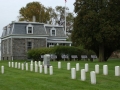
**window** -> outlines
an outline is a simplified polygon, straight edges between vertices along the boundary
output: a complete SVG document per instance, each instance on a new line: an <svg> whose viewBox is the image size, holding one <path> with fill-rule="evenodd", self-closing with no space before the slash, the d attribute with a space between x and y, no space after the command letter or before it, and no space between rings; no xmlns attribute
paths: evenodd
<svg viewBox="0 0 120 90"><path fill-rule="evenodd" d="M55 36L55 30L52 30L52 36Z"/></svg>
<svg viewBox="0 0 120 90"><path fill-rule="evenodd" d="M33 49L32 48L32 42L27 42L27 50Z"/></svg>
<svg viewBox="0 0 120 90"><path fill-rule="evenodd" d="M56 29L54 28L52 28L50 32L51 36L56 36Z"/></svg>
<svg viewBox="0 0 120 90"><path fill-rule="evenodd" d="M30 24L29 24L26 29L28 35L29 34L33 34L33 26Z"/></svg>
<svg viewBox="0 0 120 90"><path fill-rule="evenodd" d="M28 33L32 33L32 27L28 27Z"/></svg>

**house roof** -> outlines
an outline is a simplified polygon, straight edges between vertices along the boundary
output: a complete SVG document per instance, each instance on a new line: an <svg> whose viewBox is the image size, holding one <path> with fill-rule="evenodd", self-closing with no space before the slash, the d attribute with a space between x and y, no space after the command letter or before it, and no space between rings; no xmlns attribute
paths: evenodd
<svg viewBox="0 0 120 90"><path fill-rule="evenodd" d="M2 35L1 39L2 38L12 35L21 36L19 35L23 36L23 35L27 36L25 35L30 36L44 36L51 37L50 32L50 30L54 28L56 31L56 37L65 37L66 39L66 36L64 32L64 27L62 26L53 25L47 24L36 22L31 22L21 21L23 22L19 21L21 22L13 22L10 24L4 27ZM33 34L27 34L27 29L26 31L27 26L29 26L30 24L33 28Z"/></svg>

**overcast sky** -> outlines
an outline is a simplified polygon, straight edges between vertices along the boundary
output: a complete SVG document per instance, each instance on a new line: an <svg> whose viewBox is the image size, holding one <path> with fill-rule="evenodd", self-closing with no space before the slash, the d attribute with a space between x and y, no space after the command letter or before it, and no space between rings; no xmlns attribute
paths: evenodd
<svg viewBox="0 0 120 90"><path fill-rule="evenodd" d="M34 1L32 0L0 0L0 13L1 11L0 18L0 37L1 37L3 29L3 27L7 25L13 21L17 20L17 16L19 16L19 11L21 7L25 7L27 3L32 2ZM40 4L42 4L46 7L50 6L54 8L56 7L54 6L65 6L65 0L35 0L42 3ZM66 6L68 7L70 12L73 12L74 8L73 3L76 1L74 0L67 0Z"/></svg>

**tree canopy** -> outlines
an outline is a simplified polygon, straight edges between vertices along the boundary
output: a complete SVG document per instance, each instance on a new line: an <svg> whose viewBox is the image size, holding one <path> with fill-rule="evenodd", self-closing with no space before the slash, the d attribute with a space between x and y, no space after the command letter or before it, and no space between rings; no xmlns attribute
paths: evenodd
<svg viewBox="0 0 120 90"><path fill-rule="evenodd" d="M36 18L36 22L40 22L44 23L55 24L64 26L65 24L65 7L61 6L57 6L54 8L50 7L46 7L39 2L32 2L28 3L25 7L22 7L19 11L20 15L19 17L19 21L25 21L23 20L28 21L32 21L34 15ZM68 10L70 9L67 7L66 8L67 13L66 20L66 26L67 26L66 28L67 32L71 32L73 28L74 15L73 12L69 12Z"/></svg>
<svg viewBox="0 0 120 90"><path fill-rule="evenodd" d="M107 60L110 56L112 52L120 48L120 38L119 40L120 34L120 18L119 20L120 14L120 1L118 0L76 0L75 4L75 12L77 15L74 20L74 29L72 35L72 40L74 45L79 45L81 44L85 46L85 48L90 49L91 49L94 51L95 51L99 58L99 61L107 61Z"/></svg>
<svg viewBox="0 0 120 90"><path fill-rule="evenodd" d="M22 7L19 11L20 15L19 20L22 21L24 20L28 21L32 21L33 16L37 17L36 18L36 21L39 22L47 23L46 22L51 19L50 18L49 16L50 16L47 8L46 8L39 2L32 2L28 3L25 7Z"/></svg>

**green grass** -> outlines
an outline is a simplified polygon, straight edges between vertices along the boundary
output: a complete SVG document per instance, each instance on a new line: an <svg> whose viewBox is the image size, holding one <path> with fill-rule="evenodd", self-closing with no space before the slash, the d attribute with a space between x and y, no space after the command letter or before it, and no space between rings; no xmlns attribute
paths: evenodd
<svg viewBox="0 0 120 90"><path fill-rule="evenodd" d="M0 90L120 90L120 76L118 77L116 77L114 73L115 67L120 65L120 60L108 60L108 62L100 62L96 61L92 62L88 61L63 61L61 62L62 66L62 68L60 69L57 68L57 61L51 61L51 65L52 65L54 70L54 74L52 75L42 73L42 74L29 71L17 69L16 68L8 67L8 61L0 61L0 66L4 65L5 71L5 73L3 74L0 73ZM86 81L81 81L80 78L80 71L75 74L77 74L76 77L78 77L74 80L71 79L71 71L68 71L66 68L67 62L69 62L71 63L71 67L75 67L76 63L80 63L80 69L82 69L84 68L84 64L87 63L89 64L89 72L86 73L87 79L86 77ZM96 77L97 82L96 85L92 85L90 82L90 71L93 71L96 64L99 64L100 66L100 74L97 74ZM107 76L104 76L102 72L103 65L108 65L109 73ZM21 63L24 61L16 61ZM28 62L29 64L31 63L29 62Z"/></svg>

